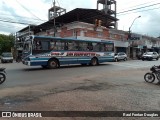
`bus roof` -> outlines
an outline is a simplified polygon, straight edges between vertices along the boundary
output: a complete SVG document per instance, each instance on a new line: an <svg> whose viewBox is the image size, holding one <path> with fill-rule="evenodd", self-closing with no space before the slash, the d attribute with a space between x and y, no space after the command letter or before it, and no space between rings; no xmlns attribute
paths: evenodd
<svg viewBox="0 0 160 120"><path fill-rule="evenodd" d="M61 40L74 41L78 41L91 42L95 42L108 43L115 43L111 40L97 40L99 39L95 40L90 39L92 40L87 40L72 38L62 38L58 37L46 36L31 36L35 39L54 39Z"/></svg>

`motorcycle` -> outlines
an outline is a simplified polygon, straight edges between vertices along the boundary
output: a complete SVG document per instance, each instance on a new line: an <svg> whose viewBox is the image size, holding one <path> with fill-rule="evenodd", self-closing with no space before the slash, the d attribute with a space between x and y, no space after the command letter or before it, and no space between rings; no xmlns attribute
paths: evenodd
<svg viewBox="0 0 160 120"><path fill-rule="evenodd" d="M150 70L151 72L146 73L144 76L144 80L149 83L153 83L155 80L156 77L157 79L160 83L160 66L155 66L155 65L151 67Z"/></svg>
<svg viewBox="0 0 160 120"><path fill-rule="evenodd" d="M6 74L5 69L7 68L0 68L0 84L2 84L6 79Z"/></svg>

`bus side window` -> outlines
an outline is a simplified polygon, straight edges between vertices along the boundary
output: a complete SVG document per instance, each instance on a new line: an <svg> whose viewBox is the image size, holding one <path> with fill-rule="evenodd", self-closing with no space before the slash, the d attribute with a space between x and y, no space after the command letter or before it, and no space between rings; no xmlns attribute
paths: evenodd
<svg viewBox="0 0 160 120"><path fill-rule="evenodd" d="M87 43L85 42L79 42L79 50L82 51L86 51L87 49Z"/></svg>
<svg viewBox="0 0 160 120"><path fill-rule="evenodd" d="M102 51L100 52L105 51L105 44L103 43L101 43L99 47L99 51Z"/></svg>
<svg viewBox="0 0 160 120"><path fill-rule="evenodd" d="M105 44L106 51L114 51L114 45L112 44Z"/></svg>
<svg viewBox="0 0 160 120"><path fill-rule="evenodd" d="M77 51L79 49L78 42L72 41L73 42L69 42L68 45L68 50L72 50Z"/></svg>
<svg viewBox="0 0 160 120"><path fill-rule="evenodd" d="M68 42L65 42L64 49L64 50L68 50Z"/></svg>
<svg viewBox="0 0 160 120"><path fill-rule="evenodd" d="M57 50L56 41L54 41L50 43L50 49L53 50Z"/></svg>
<svg viewBox="0 0 160 120"><path fill-rule="evenodd" d="M57 48L57 50L65 50L65 42L63 41L58 40L56 44Z"/></svg>
<svg viewBox="0 0 160 120"><path fill-rule="evenodd" d="M60 41L57 41L56 46L57 44L57 50L61 50L61 45Z"/></svg>
<svg viewBox="0 0 160 120"><path fill-rule="evenodd" d="M80 49L79 44L80 43L76 41L75 44L75 48L73 48L77 51L81 50Z"/></svg>
<svg viewBox="0 0 160 120"><path fill-rule="evenodd" d="M61 43L61 50L65 50L65 42L63 40Z"/></svg>
<svg viewBox="0 0 160 120"><path fill-rule="evenodd" d="M94 43L93 47L94 45L93 50L98 52L99 51L99 47L100 47L99 43Z"/></svg>
<svg viewBox="0 0 160 120"><path fill-rule="evenodd" d="M88 51L92 51L93 50L93 46L92 43L88 43L87 49Z"/></svg>
<svg viewBox="0 0 160 120"><path fill-rule="evenodd" d="M42 46L41 41L35 41L35 49L37 50L41 50L42 48Z"/></svg>
<svg viewBox="0 0 160 120"><path fill-rule="evenodd" d="M50 49L49 46L49 41L41 41L41 46L42 46L41 50L49 50Z"/></svg>

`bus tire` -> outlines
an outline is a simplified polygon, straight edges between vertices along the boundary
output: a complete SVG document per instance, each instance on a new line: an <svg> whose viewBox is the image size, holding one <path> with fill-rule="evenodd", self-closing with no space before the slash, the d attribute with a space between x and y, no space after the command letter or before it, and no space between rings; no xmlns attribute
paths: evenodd
<svg viewBox="0 0 160 120"><path fill-rule="evenodd" d="M48 61L48 68L53 69L60 67L59 66L58 61L56 59L52 59Z"/></svg>
<svg viewBox="0 0 160 120"><path fill-rule="evenodd" d="M6 78L5 74L1 73L0 74L0 84L2 84L6 79Z"/></svg>
<svg viewBox="0 0 160 120"><path fill-rule="evenodd" d="M89 63L93 66L99 65L98 64L98 59L94 57L94 58L91 59L91 63Z"/></svg>

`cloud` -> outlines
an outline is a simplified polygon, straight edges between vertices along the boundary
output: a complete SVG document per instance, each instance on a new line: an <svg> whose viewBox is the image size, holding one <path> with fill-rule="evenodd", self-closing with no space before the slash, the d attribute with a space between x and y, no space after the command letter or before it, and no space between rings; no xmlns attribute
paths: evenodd
<svg viewBox="0 0 160 120"><path fill-rule="evenodd" d="M160 30L159 25L160 16L159 18L159 11L156 9L153 8L157 8L159 6L160 9L160 5L156 5L158 6L152 6L141 9L135 10L136 11L131 11L127 13L127 12L123 14L118 14L118 19L120 19L118 23L119 27L119 29L123 30L128 31L133 21L136 17L141 16L141 18L137 19L134 23L131 30L134 32L142 34L150 35L151 36L158 37L160 34L157 32ZM123 1L117 0L119 4L117 5L118 7L118 12L123 11L125 11L133 9L140 8L146 6L147 6L154 4L159 2L155 0L135 1L137 2L130 0L126 1L126 0ZM127 3L127 8L126 8L125 4L126 5ZM154 9L152 10L147 10L149 9Z"/></svg>
<svg viewBox="0 0 160 120"><path fill-rule="evenodd" d="M53 0L0 0L0 19L12 20L13 21L36 24L38 24L45 22L40 20L48 20L48 10L53 5L52 1L55 1ZM135 18L140 15L142 16L141 18L137 19L134 23L132 27L132 31L135 32L143 34L148 34L154 36L159 36L159 23L160 19L158 10L152 10L154 11L139 12L133 13L135 12L126 13L125 15L119 14L118 13L117 18L119 19L118 23L119 29L123 30L128 31L130 26ZM81 8L96 9L97 0L55 0L56 1L56 5L66 9L68 11L67 12L72 10L76 8ZM140 1L140 0L135 2L135 0L117 0L117 14L118 12L127 10L132 9L146 5L154 4L155 3L159 3L155 0L150 0ZM1 22L0 23L4 26L0 27L0 31L11 32L15 32L23 28L24 26L25 25L12 24ZM6 27L5 29L5 26L9 26L8 28Z"/></svg>

